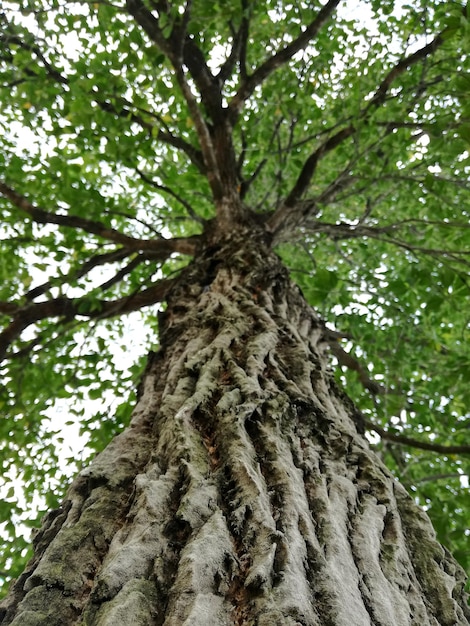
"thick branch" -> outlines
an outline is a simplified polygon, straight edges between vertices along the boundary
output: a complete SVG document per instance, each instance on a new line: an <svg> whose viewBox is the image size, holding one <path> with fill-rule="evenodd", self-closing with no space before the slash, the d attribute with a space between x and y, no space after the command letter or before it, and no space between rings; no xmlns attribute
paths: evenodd
<svg viewBox="0 0 470 626"><path fill-rule="evenodd" d="M211 119L215 123L223 119L222 96L219 80L212 73L208 67L202 52L193 39L187 36L183 51L183 62L188 68L201 96L202 101Z"/></svg>
<svg viewBox="0 0 470 626"><path fill-rule="evenodd" d="M186 66L198 90L207 113L214 124L222 123L225 116L223 111L221 85L219 81L212 73L206 62L205 56L193 37L187 33L193 0L187 0L183 15L174 21L172 31L168 40L171 52L168 56L176 71ZM193 114L190 103L187 99L187 101L192 116ZM196 123L194 116L192 120Z"/></svg>
<svg viewBox="0 0 470 626"><path fill-rule="evenodd" d="M224 191L220 175L219 167L211 135L195 97L191 90L184 73L183 66L175 68L176 74L176 78L188 107L191 118L193 120L199 140L206 168L206 175L213 194L214 199L216 202L222 199L224 195Z"/></svg>
<svg viewBox="0 0 470 626"><path fill-rule="evenodd" d="M195 96L192 92L184 72L183 63L188 62L196 76L195 80L203 92L207 81L207 73L210 73L200 52L195 43L190 41L186 42L189 52L185 55L195 55L194 59L185 58L184 47L175 35L185 36L178 27L169 39L165 39L158 20L145 6L141 0L127 0L126 4L128 11L143 29L153 43L157 45L172 63L177 81L188 108L197 133L206 169L206 173L215 201L221 200L224 194L217 160L210 132Z"/></svg>
<svg viewBox="0 0 470 626"><path fill-rule="evenodd" d="M0 334L0 362L5 358L8 348L14 340L18 338L27 327L46 318L59 318L65 321L70 320L78 316L94 319L104 319L132 312L164 300L168 291L176 279L160 279L146 289L113 301L96 300L88 301L86 297L73 299L62 297L38 303L32 303L22 307L2 302L0 306L0 312L13 313L14 317L10 324Z"/></svg>
<svg viewBox="0 0 470 626"><path fill-rule="evenodd" d="M158 19L147 9L141 0L127 0L126 4L128 11L142 28L150 39L170 60L175 70L177 79L199 136L208 169L210 168L210 158L207 152L210 147L208 143L209 133L200 110L198 106L194 107L195 99L186 80L183 69L183 63L188 69L190 74L196 85L202 101L214 123L222 117L222 96L218 79L214 77L207 64L203 54L193 38L187 35L187 27L190 16L191 2L188 1L183 16L175 21L170 36L165 38ZM168 8L160 6L158 11L168 13Z"/></svg>
<svg viewBox="0 0 470 626"><path fill-rule="evenodd" d="M126 0L126 8L129 13L142 28L153 42L162 50L162 52L170 58L172 52L168 40L166 40L160 27L158 19L149 11L141 0ZM166 12L165 7L162 11ZM163 9L159 8L157 9L160 11Z"/></svg>
<svg viewBox="0 0 470 626"><path fill-rule="evenodd" d="M305 208L300 205L299 201L308 189L317 168L318 163L323 157L357 132L358 124L349 123L346 127L338 131L334 135L327 139L314 150L307 159L292 189L283 203L274 214L270 221L270 228L275 231L288 225L289 220L299 220L306 215ZM363 121L369 118L376 109L384 104L391 85L397 78L411 67L434 53L444 41L440 33L434 40L414 53L401 60L389 71L381 82L371 100L362 108L357 117L357 121ZM388 135L393 129L393 122L389 122L386 127ZM317 202L311 202L308 207L315 207Z"/></svg>
<svg viewBox="0 0 470 626"><path fill-rule="evenodd" d="M16 313L20 308L17 304L10 302L1 302L0 300L0 314L12 315Z"/></svg>
<svg viewBox="0 0 470 626"><path fill-rule="evenodd" d="M236 120L243 107L244 103L252 94L257 86L261 84L266 78L276 70L287 63L296 53L305 48L317 35L322 27L329 19L339 4L341 0L329 0L318 13L314 19L300 35L285 47L269 58L260 66L255 71L255 72L244 80L234 97L230 100L229 107L231 114L231 118L232 124Z"/></svg>
<svg viewBox="0 0 470 626"><path fill-rule="evenodd" d="M242 12L242 18L240 26L237 32L232 32L233 36L233 41L230 53L220 68L217 78L223 84L233 73L238 62L239 70L242 80L246 80L247 76L246 71L246 49L249 32L249 19L247 14L250 9L246 0L242 0L241 4Z"/></svg>
<svg viewBox="0 0 470 626"><path fill-rule="evenodd" d="M155 239L140 239L128 236L99 222L71 215L61 215L46 211L30 203L27 198L19 194L2 182L0 182L0 193L10 200L12 204L29 215L36 223L49 224L54 224L71 228L79 229L107 240L124 245L129 251L150 250L161 255L163 259L167 258L171 253L176 252L187 254L194 254L197 237L166 239L161 238Z"/></svg>
<svg viewBox="0 0 470 626"><path fill-rule="evenodd" d="M385 101L388 92L392 84L397 78L408 70L412 66L423 60L434 53L445 41L440 32L431 42L411 55L400 60L387 74L376 91L367 108L366 111L370 108L380 106Z"/></svg>

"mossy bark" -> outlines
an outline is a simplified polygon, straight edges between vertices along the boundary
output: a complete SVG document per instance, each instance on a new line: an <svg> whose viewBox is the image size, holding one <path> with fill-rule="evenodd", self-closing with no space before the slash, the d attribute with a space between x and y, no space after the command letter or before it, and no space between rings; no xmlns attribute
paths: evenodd
<svg viewBox="0 0 470 626"><path fill-rule="evenodd" d="M310 625L452 626L469 624L462 571L436 540L429 520L369 449L353 405L336 386L327 368L323 327L268 246L260 238L232 237L230 242L205 248L183 274L161 318L161 349L150 356L131 424L75 480L61 509L49 515L37 537L35 556L4 602L0 622L17 626L61 625L113 626Z"/></svg>

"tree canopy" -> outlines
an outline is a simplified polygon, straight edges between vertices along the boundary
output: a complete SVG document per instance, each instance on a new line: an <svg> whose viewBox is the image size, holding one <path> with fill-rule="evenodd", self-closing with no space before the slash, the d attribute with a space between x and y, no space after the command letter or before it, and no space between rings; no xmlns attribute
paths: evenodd
<svg viewBox="0 0 470 626"><path fill-rule="evenodd" d="M337 375L364 416L373 444L387 464L430 514L441 542L468 568L469 393L468 318L470 250L469 199L470 88L469 27L465 3L421 0L406 5L401 2L329 2L116 0L112 1L6 0L0 11L0 212L0 261L1 453L5 499L1 506L5 542L1 552L5 578L16 574L24 562L26 541L15 534L24 514L41 497L40 507L54 507L68 472L59 467L57 446L62 435L50 427L50 415L67 400L65 422L77 422L88 437L88 455L99 449L127 423L145 352L159 341L157 315L173 282L205 237L228 237L239 223L264 224L303 293L323 318ZM144 346L131 364L117 358L139 334L128 335L127 316L134 311ZM88 400L100 402L91 414L85 407ZM21 498L15 497L19 480L23 485ZM82 459L69 459L74 468Z"/></svg>

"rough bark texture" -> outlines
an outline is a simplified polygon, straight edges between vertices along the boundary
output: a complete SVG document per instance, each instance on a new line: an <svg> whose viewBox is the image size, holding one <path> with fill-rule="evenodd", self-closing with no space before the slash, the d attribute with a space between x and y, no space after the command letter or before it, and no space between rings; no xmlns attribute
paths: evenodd
<svg viewBox="0 0 470 626"><path fill-rule="evenodd" d="M98 626L332 625L337 626L452 626L469 624L462 570L436 541L428 519L368 448L353 405L336 386L328 372L322 342L323 329L274 254L260 241L234 241L205 250L186 271L172 293L161 321L161 349L150 357L130 427L113 441L74 482L61 509L49 515L36 540L36 555L5 601L0 623L24 626L80 624Z"/></svg>

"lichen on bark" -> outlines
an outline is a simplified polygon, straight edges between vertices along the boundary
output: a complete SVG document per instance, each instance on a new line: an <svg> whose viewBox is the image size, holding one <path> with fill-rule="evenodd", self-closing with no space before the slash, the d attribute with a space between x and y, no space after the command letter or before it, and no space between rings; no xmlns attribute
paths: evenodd
<svg viewBox="0 0 470 626"><path fill-rule="evenodd" d="M73 482L61 513L45 527L38 539L36 556L4 604L2 625L81 624L92 626L126 624L175 626L232 624L348 626L465 625L469 617L460 569L436 542L430 522L370 450L357 421L357 412L332 380L325 351L324 329L279 261L262 239L231 239L204 249L183 274L168 298L167 307L160 320L161 346L149 359L131 425Z"/></svg>

